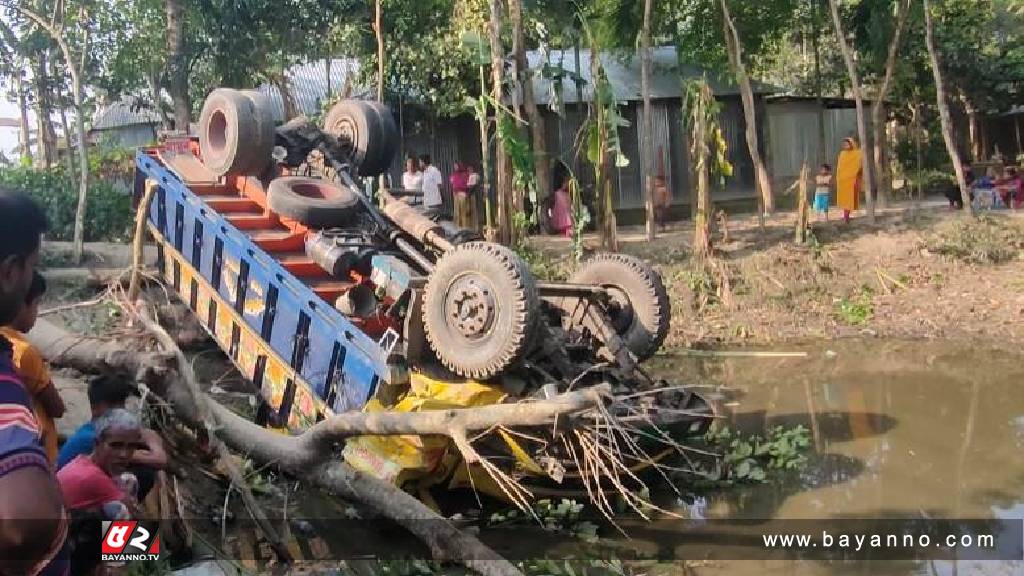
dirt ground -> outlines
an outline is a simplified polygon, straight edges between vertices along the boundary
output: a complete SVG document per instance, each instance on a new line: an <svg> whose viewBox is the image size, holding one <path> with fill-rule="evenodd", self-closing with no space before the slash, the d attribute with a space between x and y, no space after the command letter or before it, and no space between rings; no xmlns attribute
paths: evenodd
<svg viewBox="0 0 1024 576"><path fill-rule="evenodd" d="M915 209L909 204L899 204L880 211L874 225L862 213L848 225L841 222L833 209L830 222L812 222L813 238L805 245L794 244L795 214L787 213L768 218L762 231L755 216L732 219L728 224L729 242L723 242L721 229L713 234L719 267L702 266L691 260L692 223L676 223L649 244L640 228L620 232L620 250L648 259L661 271L672 296L673 318L668 347L704 347L766 344L852 336L878 336L912 338L945 338L1010 344L1022 335L1024 311L1024 213L989 212L972 221L934 200ZM570 245L567 239L546 237L530 240L541 255L534 264L543 276L564 277L571 266ZM598 247L597 237L584 237L588 250Z"/></svg>

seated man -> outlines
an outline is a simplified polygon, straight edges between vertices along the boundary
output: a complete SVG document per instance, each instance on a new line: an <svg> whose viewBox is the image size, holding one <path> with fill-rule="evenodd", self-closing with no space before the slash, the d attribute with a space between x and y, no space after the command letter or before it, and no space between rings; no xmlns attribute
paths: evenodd
<svg viewBox="0 0 1024 576"><path fill-rule="evenodd" d="M111 375L103 375L89 381L88 394L93 419L77 429L60 450L57 460L58 472L79 456L86 455L93 451L97 436L96 421L110 411L124 408L127 398L138 392L123 378ZM129 468L139 482L139 499L143 501L154 484L157 471L163 469L167 463L167 457L161 438L152 430L140 428L141 442L131 455Z"/></svg>
<svg viewBox="0 0 1024 576"><path fill-rule="evenodd" d="M134 452L143 443L141 422L136 415L122 408L112 408L94 421L95 436L95 446L89 454L76 456L56 474L67 507L72 511L101 511L103 516L109 519L138 517L137 488L129 470Z"/></svg>
<svg viewBox="0 0 1024 576"><path fill-rule="evenodd" d="M96 436L94 449L89 454L77 456L57 472L57 479L72 520L69 530L69 539L72 543L71 569L73 574L94 574L99 565L100 553L100 542L95 536L100 532L100 521L139 518L138 483L128 470L135 450L142 442L141 423L136 415L122 408L109 409L93 423Z"/></svg>
<svg viewBox="0 0 1024 576"><path fill-rule="evenodd" d="M996 191L996 186L994 176L994 172L991 168L988 173L977 179L973 184L973 196L975 209L999 207L1000 202L1000 198Z"/></svg>

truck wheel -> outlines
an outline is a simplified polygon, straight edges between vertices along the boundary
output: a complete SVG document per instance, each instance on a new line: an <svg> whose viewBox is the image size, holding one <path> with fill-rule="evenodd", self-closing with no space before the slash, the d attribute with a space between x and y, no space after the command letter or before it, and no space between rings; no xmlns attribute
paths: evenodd
<svg viewBox="0 0 1024 576"><path fill-rule="evenodd" d="M256 119L258 126L258 137L254 145L260 149L266 149L272 151L276 141L274 113L268 97L257 90L241 90L240 93L250 100L256 112ZM271 154L268 153L267 157L270 158Z"/></svg>
<svg viewBox="0 0 1024 576"><path fill-rule="evenodd" d="M475 242L460 245L442 256L428 279L425 289L423 308L425 332L430 345L444 366L461 376L477 379L488 379L500 373L522 357L530 346L540 309L535 283L527 266L514 252L500 245L483 242Z"/></svg>
<svg viewBox="0 0 1024 576"><path fill-rule="evenodd" d="M383 135L378 151L380 155L380 173L386 172L390 167L398 151L400 139L399 133L392 113L389 107L379 102L367 102L377 114L382 127Z"/></svg>
<svg viewBox="0 0 1024 576"><path fill-rule="evenodd" d="M296 220L309 227L316 228L342 227L352 223L360 209L357 193L344 186L324 180L293 176L275 178L268 187L268 203L271 209L280 215Z"/></svg>
<svg viewBox="0 0 1024 576"><path fill-rule="evenodd" d="M648 359L660 348L668 334L671 313L669 296L661 277L649 264L637 258L621 254L598 253L590 259L569 279L569 283L601 285L607 289L612 300L608 312L609 320L630 351L640 360Z"/></svg>
<svg viewBox="0 0 1024 576"><path fill-rule="evenodd" d="M330 109L324 123L324 132L346 139L353 147L353 162L357 165L359 176L373 176L381 174L388 169L397 149L397 130L389 110L384 106L356 100L341 100Z"/></svg>
<svg viewBox="0 0 1024 576"><path fill-rule="evenodd" d="M247 96L237 90L220 88L213 91L206 99L200 116L199 127L200 150L204 164L218 176L231 175L258 175L270 164L273 145L273 122L267 122L264 108L257 98Z"/></svg>

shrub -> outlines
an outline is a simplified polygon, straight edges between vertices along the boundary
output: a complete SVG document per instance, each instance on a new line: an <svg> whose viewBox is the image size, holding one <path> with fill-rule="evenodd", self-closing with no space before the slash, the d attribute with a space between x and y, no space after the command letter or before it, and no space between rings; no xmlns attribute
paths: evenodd
<svg viewBox="0 0 1024 576"><path fill-rule="evenodd" d="M14 167L0 169L0 185L26 193L40 204L46 212L50 226L47 239L69 241L73 239L75 220L78 198L78 174L70 177L62 167L40 169ZM131 237L133 214L130 197L125 191L104 180L91 180L89 184L85 234L85 241L124 241Z"/></svg>
<svg viewBox="0 0 1024 576"><path fill-rule="evenodd" d="M1009 219L982 215L974 219L958 219L927 240L924 246L929 250L956 259L975 264L999 264L1017 259L1024 250L1024 241L1021 236L1022 230Z"/></svg>

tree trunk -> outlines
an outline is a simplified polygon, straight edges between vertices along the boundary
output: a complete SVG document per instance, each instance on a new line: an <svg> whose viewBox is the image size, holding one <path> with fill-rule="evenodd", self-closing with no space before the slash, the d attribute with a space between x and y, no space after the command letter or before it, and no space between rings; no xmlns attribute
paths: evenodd
<svg viewBox="0 0 1024 576"><path fill-rule="evenodd" d="M643 157L644 179L644 198L646 218L646 237L648 241L654 240L656 235L656 228L654 204L654 151L653 124L650 93L651 58L651 19L653 7L653 0L644 0L644 7L643 26L641 36L642 49L641 88L643 99Z"/></svg>
<svg viewBox="0 0 1024 576"><path fill-rule="evenodd" d="M39 54L34 71L34 83L36 97L37 147L37 165L41 168L47 168L54 163L53 129L50 114L52 110L50 103L45 52Z"/></svg>
<svg viewBox="0 0 1024 576"><path fill-rule="evenodd" d="M888 95L894 73L901 44L902 36L910 10L912 0L901 0L898 6L897 21L888 50L884 75L872 107L872 123L874 131L873 146L873 155L875 172L878 176L878 190L880 203L886 203L891 195L892 181L886 151L887 144L885 116L885 101Z"/></svg>
<svg viewBox="0 0 1024 576"><path fill-rule="evenodd" d="M812 31L812 40L814 55L814 87L817 106L817 133L818 138L816 162L819 166L830 161L826 156L827 142L825 115L825 109L823 95L821 65L820 34L820 27L815 24ZM815 23L817 23L820 3L816 0L812 0L814 4Z"/></svg>
<svg viewBox="0 0 1024 576"><path fill-rule="evenodd" d="M382 0L375 0L375 13L373 25L377 46L377 100L380 104L384 102L385 88L385 69L386 59L384 33L382 26ZM387 172L386 170L379 175L378 182L378 190L382 191L387 188Z"/></svg>
<svg viewBox="0 0 1024 576"><path fill-rule="evenodd" d="M838 0L828 0L835 30L851 84L851 89L855 100L858 130L858 137L862 146L866 146L869 141L869 136L866 113L864 107L861 83L852 51L847 41L838 6ZM875 219L874 185L871 155L863 152L863 181L869 222L874 223Z"/></svg>
<svg viewBox="0 0 1024 576"><path fill-rule="evenodd" d="M915 211L923 197L923 184L921 176L923 167L923 149L921 129L921 106L915 93L912 104L912 128L914 132L915 159L916 163L915 180L915 197L914 201Z"/></svg>
<svg viewBox="0 0 1024 576"><path fill-rule="evenodd" d="M286 122L298 116L299 112L295 99L290 87L290 83L286 71L279 74L274 74L271 79L271 83L277 88L282 97L283 109Z"/></svg>
<svg viewBox="0 0 1024 576"><path fill-rule="evenodd" d="M573 51L576 76L573 81L576 93L576 105L575 109L576 121L576 126L583 126L587 119L587 110L584 104L584 87L586 83L583 79L581 50L579 33L574 39ZM581 161L581 153L574 154L573 172L577 174L581 173L583 168ZM584 159L586 154L582 154Z"/></svg>
<svg viewBox="0 0 1024 576"><path fill-rule="evenodd" d="M591 77L594 82L594 102L598 132L598 139L599 157L597 162L596 179L595 185L600 216L601 236L603 248L614 252L618 251L617 234L617 228L612 191L608 149L609 135L605 107L599 96L601 79L603 75L599 55L600 51L597 46L592 45L590 51L591 63Z"/></svg>
<svg viewBox="0 0 1024 576"><path fill-rule="evenodd" d="M727 52L740 90L746 126L745 137L755 172L755 181L763 208L763 213L770 213L774 211L774 200L771 181L763 159L760 153L757 132L756 106L750 79L743 61L742 44L728 7L726 0L719 0L723 13L723 21Z"/></svg>
<svg viewBox="0 0 1024 576"><path fill-rule="evenodd" d="M494 226L490 190L490 149L489 124L485 108L478 116L478 123L480 136L481 154L481 185L480 189L484 206L484 223L483 227L485 238L489 241L493 241ZM480 98L484 98L488 91L487 87L485 67L481 65L479 68Z"/></svg>
<svg viewBox="0 0 1024 576"><path fill-rule="evenodd" d="M703 108L707 103L703 96L694 100L696 106L701 107L690 115L695 118L693 129L693 139L694 145L697 187L696 210L694 216L695 229L693 247L693 256L699 260L705 260L711 255L712 249L710 231L711 208L709 174L709 150L707 144L707 128L706 121L707 113ZM706 86L700 90L707 90Z"/></svg>
<svg viewBox="0 0 1024 576"><path fill-rule="evenodd" d="M20 156L22 163L26 165L31 165L32 161L32 154L30 144L31 136L30 125L28 115L28 107L22 70L18 70L15 74L15 81L17 93L19 112L19 128Z"/></svg>
<svg viewBox="0 0 1024 576"><path fill-rule="evenodd" d="M522 0L509 0L509 9L513 30L513 51L516 64L517 80L521 89L523 110L529 126L536 188L536 196L533 206L534 215L539 219L542 215L540 210L541 200L552 192L551 173L547 157L544 119L536 103L532 78L526 53L526 45L523 27Z"/></svg>
<svg viewBox="0 0 1024 576"><path fill-rule="evenodd" d="M497 138L495 144L495 192L497 200L497 240L507 245L512 242L511 199L511 184L509 160L503 143ZM490 15L488 33L491 52L491 69L492 78L491 95L495 103L499 104L503 103L504 65L504 51L501 40L502 18L502 7L501 0L489 0ZM500 123L503 113L500 107L495 107L495 123Z"/></svg>
<svg viewBox="0 0 1024 576"><path fill-rule="evenodd" d="M981 162L985 160L986 156L986 152L984 142L983 123L980 111L968 100L964 98L965 109L968 118L969 134L972 162Z"/></svg>
<svg viewBox="0 0 1024 576"><path fill-rule="evenodd" d="M926 43L930 59L935 84L937 105L940 117L942 135L949 155L953 165L965 212L973 217L973 209L961 159L954 139L952 122L944 85L939 56L935 42L933 21L931 13L930 0L924 0L924 4L926 35Z"/></svg>
<svg viewBox="0 0 1024 576"><path fill-rule="evenodd" d="M60 115L61 125L65 140L64 158L66 165L65 167L69 177L74 173L74 166L72 150L70 140L70 136L69 125L67 119L66 107L62 104L60 107Z"/></svg>
<svg viewBox="0 0 1024 576"><path fill-rule="evenodd" d="M525 40L522 29L522 10L520 0L507 0L509 21L511 29L511 41L512 87L510 91L509 106L515 114L515 131L518 139L524 130L525 100L524 74L528 67L525 55ZM521 220L529 217L525 209L525 197L528 191L518 184L513 172L510 204L512 212L511 246L517 246L526 232L525 222ZM510 169L514 167L510 157L509 163Z"/></svg>
<svg viewBox="0 0 1024 576"><path fill-rule="evenodd" d="M74 237L73 260L76 265L81 263L84 250L84 240L88 187L88 164L86 144L86 136L81 81L73 61L69 57L68 65L72 78L72 84L78 139L77 145L79 160L79 173L80 177L78 203L76 211Z"/></svg>
<svg viewBox="0 0 1024 576"><path fill-rule="evenodd" d="M804 244L808 239L809 221L808 191L809 169L806 160L805 160L801 170L797 187L797 215L794 241L798 244Z"/></svg>
<svg viewBox="0 0 1024 576"><path fill-rule="evenodd" d="M173 103L176 130L188 132L191 119L191 104L188 91L188 75L187 64L184 49L184 25L183 0L165 0L167 47L167 61L168 87Z"/></svg>
<svg viewBox="0 0 1024 576"><path fill-rule="evenodd" d="M332 95L332 81L331 77L332 59L329 54L324 60L325 66L326 92L325 98L329 101Z"/></svg>
<svg viewBox="0 0 1024 576"><path fill-rule="evenodd" d="M162 95L162 87L160 81L160 76L159 72L155 70L151 70L147 75L147 80L155 108L160 116L163 129L168 130L172 128L172 121L163 106Z"/></svg>
<svg viewBox="0 0 1024 576"><path fill-rule="evenodd" d="M375 0L373 29L375 36L377 48L377 98L378 102L384 102L385 68L385 47L382 26L382 0Z"/></svg>
<svg viewBox="0 0 1024 576"><path fill-rule="evenodd" d="M1015 138L1017 149L1015 159L1020 156L1024 154L1024 142L1022 142L1021 115L1020 113L1014 115L1015 121Z"/></svg>

